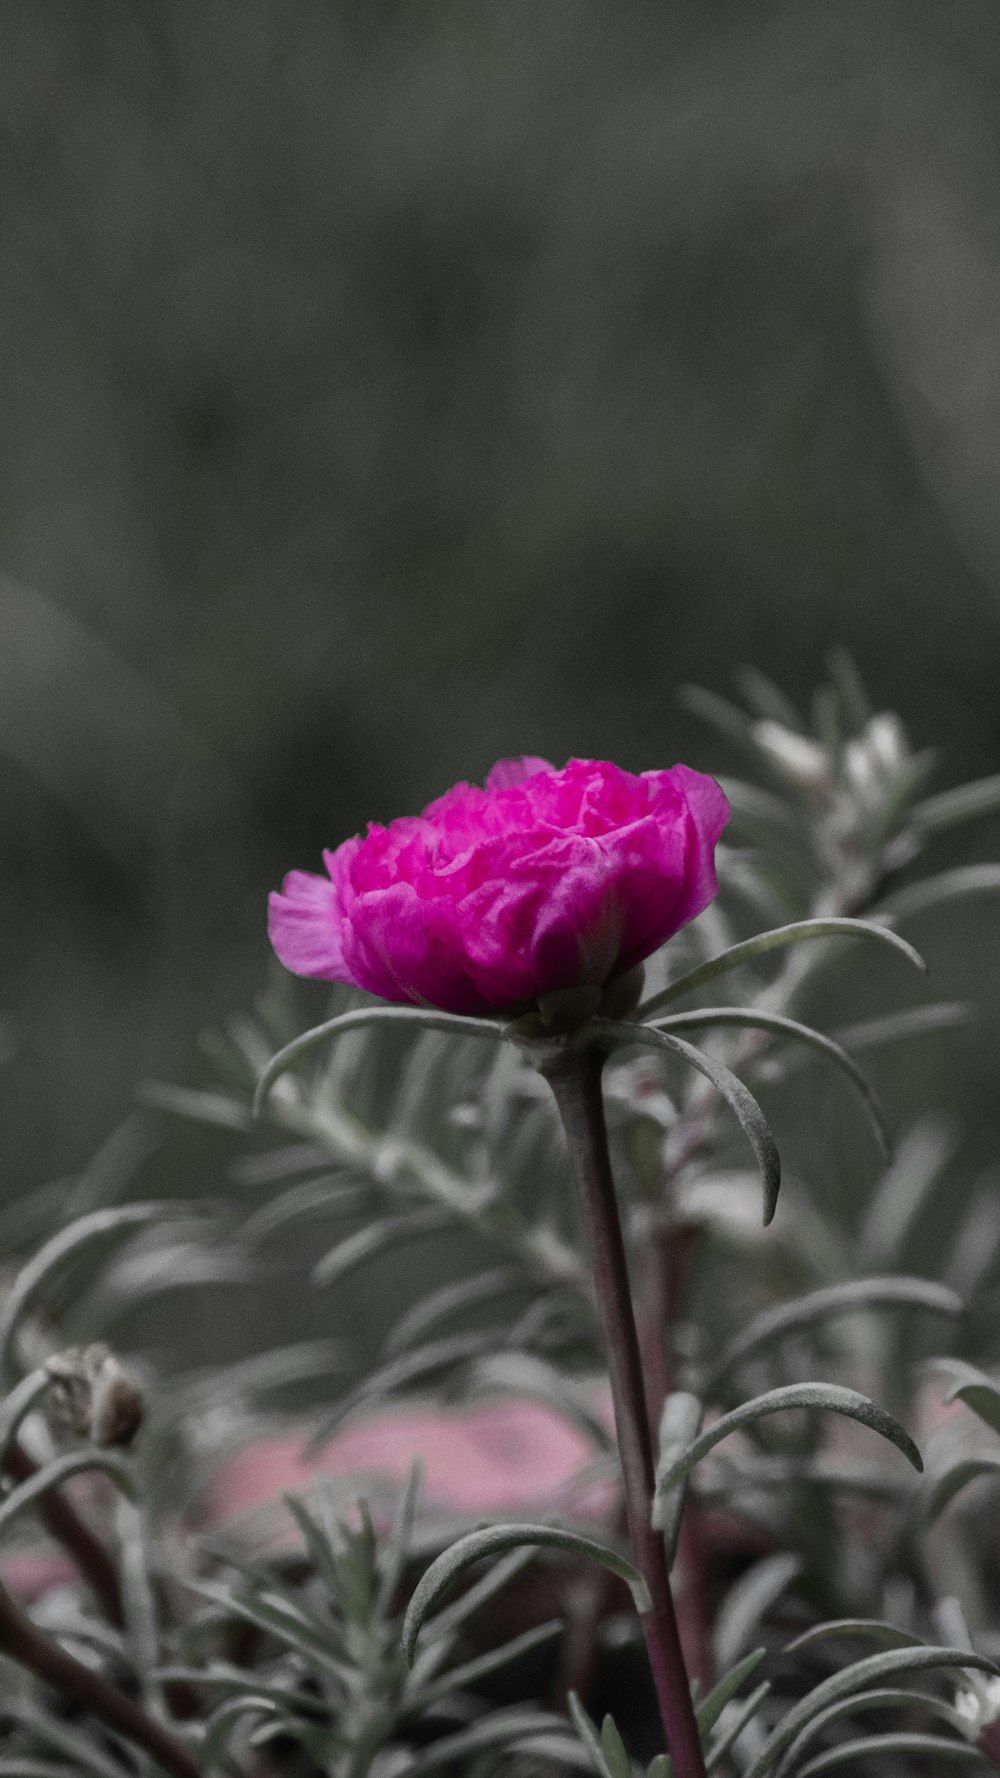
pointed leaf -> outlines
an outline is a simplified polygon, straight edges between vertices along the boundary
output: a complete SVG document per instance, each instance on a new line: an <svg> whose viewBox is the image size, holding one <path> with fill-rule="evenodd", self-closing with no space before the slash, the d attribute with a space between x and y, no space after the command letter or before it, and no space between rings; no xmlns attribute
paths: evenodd
<svg viewBox="0 0 1000 1778"><path fill-rule="evenodd" d="M477 1308L495 1298L524 1292L528 1287L524 1278L510 1266L485 1271L448 1283L434 1290L408 1310L392 1328L385 1341L385 1351L390 1355L406 1350L440 1321L469 1307Z"/></svg>
<svg viewBox="0 0 1000 1778"><path fill-rule="evenodd" d="M314 1048L348 1031L386 1022L445 1032L455 1036L489 1037L495 1040L502 1035L500 1024L488 1019L473 1018L416 1007L379 1004L344 1013L307 1031L282 1048L271 1058L259 1079L253 1101L253 1115L259 1116L268 1097L278 1079Z"/></svg>
<svg viewBox="0 0 1000 1778"><path fill-rule="evenodd" d="M273 1717L280 1714L273 1702L265 1696L251 1692L238 1698L228 1700L218 1706L210 1715L205 1726L206 1730L200 1751L200 1760L208 1771L221 1762L227 1751L231 1735L241 1719L247 1715Z"/></svg>
<svg viewBox="0 0 1000 1778"><path fill-rule="evenodd" d="M643 1003L635 1015L637 1019L647 1019L665 1005L684 994L689 993L724 974L778 948L818 939L837 936L870 938L890 945L916 967L926 973L926 964L917 951L888 926L846 917L830 917L794 922L733 945L719 955L694 968Z"/></svg>
<svg viewBox="0 0 1000 1778"><path fill-rule="evenodd" d="M911 884L888 897L878 910L878 918L904 919L944 904L1000 890L1000 864L983 863L956 867L928 879Z"/></svg>
<svg viewBox="0 0 1000 1778"><path fill-rule="evenodd" d="M763 1188L765 1226L773 1219L781 1178L780 1157L770 1128L758 1103L743 1082L725 1066L684 1040L645 1025L594 1018L588 1027L595 1037L619 1047L636 1044L677 1055L709 1080L733 1111L748 1140L756 1158Z"/></svg>
<svg viewBox="0 0 1000 1778"><path fill-rule="evenodd" d="M383 1619L392 1611L396 1595L401 1585L410 1551L410 1545L423 1478L423 1466L421 1460L415 1457L412 1462L406 1483L400 1495L388 1537L381 1540L378 1556L381 1571L375 1606L376 1617Z"/></svg>
<svg viewBox="0 0 1000 1778"><path fill-rule="evenodd" d="M909 820L912 826L925 833L943 830L963 821L1000 811L1000 774L960 785L927 797L910 809Z"/></svg>
<svg viewBox="0 0 1000 1778"><path fill-rule="evenodd" d="M916 1710L946 1723L960 1734L967 1735L969 1724L951 1704L936 1696L906 1688L883 1687L850 1695L838 1700L814 1716L786 1751L777 1768L777 1778L789 1778L792 1773L798 1773L801 1756L808 1746L825 1732L830 1725L847 1715L853 1716L873 1710L896 1709L909 1714Z"/></svg>
<svg viewBox="0 0 1000 1778"><path fill-rule="evenodd" d="M896 1420L862 1394L834 1383L804 1383L784 1386L761 1395L720 1417L657 1474L658 1487L664 1492L671 1488L730 1433L763 1417L794 1409L819 1409L844 1415L870 1428L895 1445L918 1472L923 1468L922 1457L910 1436Z"/></svg>
<svg viewBox="0 0 1000 1778"><path fill-rule="evenodd" d="M874 1088L862 1070L836 1041L815 1029L787 1016L744 1007L720 1007L669 1015L650 1021L654 1029L674 1031L720 1025L752 1028L780 1036L790 1037L805 1043L825 1056L845 1073L862 1100L883 1154L888 1156L890 1145L883 1112Z"/></svg>
<svg viewBox="0 0 1000 1778"><path fill-rule="evenodd" d="M451 1635L495 1597L534 1561L535 1548L521 1546L503 1557L451 1605L442 1611L425 1627L424 1638L426 1642Z"/></svg>
<svg viewBox="0 0 1000 1778"><path fill-rule="evenodd" d="M955 1292L934 1281L895 1275L845 1281L819 1289L766 1310L751 1320L720 1354L705 1385L706 1393L714 1391L729 1372L775 1340L828 1319L861 1309L917 1307L952 1317L959 1317L965 1307Z"/></svg>
<svg viewBox="0 0 1000 1778"><path fill-rule="evenodd" d="M503 1747L515 1749L524 1744L529 1746L535 1737L565 1731L564 1720L552 1713L528 1709L519 1705L506 1710L496 1710L471 1726L442 1737L428 1748L410 1759L405 1768L405 1778L427 1778L428 1774L452 1766L466 1756Z"/></svg>
<svg viewBox="0 0 1000 1778"><path fill-rule="evenodd" d="M431 1564L419 1581L407 1611L402 1631L401 1646L408 1665L412 1662L417 1637L423 1623L452 1584L465 1569L485 1557L526 1545L556 1549L568 1554L597 1561L629 1586L639 1612L649 1610L648 1592L642 1575L630 1560L607 1546L581 1534L563 1528L526 1523L515 1523L486 1528L463 1536Z"/></svg>
<svg viewBox="0 0 1000 1778"><path fill-rule="evenodd" d="M985 1657L963 1650L931 1646L895 1650L868 1657L836 1673L818 1685L787 1713L771 1733L744 1778L763 1778L811 1720L829 1705L882 1681L906 1674L941 1668L966 1668L1000 1677L1000 1669Z"/></svg>
<svg viewBox="0 0 1000 1778"><path fill-rule="evenodd" d="M0 1533L4 1532L18 1515L49 1492L77 1474L98 1471L107 1475L121 1491L133 1499L136 1493L136 1481L130 1465L118 1453L88 1449L61 1456L46 1464L6 1496L0 1505Z"/></svg>
<svg viewBox="0 0 1000 1778"><path fill-rule="evenodd" d="M738 705L716 693L697 685L683 685L677 690L676 699L680 705L715 729L740 745L749 748L752 744L753 721Z"/></svg>
<svg viewBox="0 0 1000 1778"><path fill-rule="evenodd" d="M770 1682L763 1681L741 1706L733 1705L726 1718L721 1721L706 1753L705 1768L707 1778L717 1770L749 1723L753 1721L772 1689Z"/></svg>
<svg viewBox="0 0 1000 1778"><path fill-rule="evenodd" d="M633 1778L631 1762L621 1736L610 1714L606 1714L602 1723L601 1736L601 1747L607 1767L613 1778Z"/></svg>
<svg viewBox="0 0 1000 1778"><path fill-rule="evenodd" d="M934 1478L929 1487L925 1510L925 1520L932 1523L965 1487L987 1475L995 1477L1000 1475L1000 1455L983 1453L959 1461Z"/></svg>
<svg viewBox="0 0 1000 1778"><path fill-rule="evenodd" d="M798 1778L817 1778L823 1773L849 1762L896 1754L921 1755L950 1763L976 1763L981 1767L984 1756L980 1750L967 1742L914 1733L896 1732L887 1735L861 1738L845 1743L816 1756L798 1769Z"/></svg>
<svg viewBox="0 0 1000 1778"><path fill-rule="evenodd" d="M962 1402L995 1432L1000 1433L1000 1384L975 1367L961 1360L946 1358L934 1362L933 1368L951 1375L956 1379L943 1396L944 1405L948 1405L957 1400Z"/></svg>
<svg viewBox="0 0 1000 1778"><path fill-rule="evenodd" d="M881 1620L842 1618L828 1621L811 1627L786 1645L785 1653L790 1653L831 1636L838 1637L842 1636L874 1641L883 1647L892 1648L923 1646L921 1638Z"/></svg>
<svg viewBox="0 0 1000 1778"><path fill-rule="evenodd" d="M718 1613L713 1634L715 1660L719 1667L728 1668L752 1640L758 1639L765 1616L781 1595L801 1574L803 1565L799 1556L790 1552L777 1552L763 1557L746 1570L730 1588Z"/></svg>
<svg viewBox="0 0 1000 1778"><path fill-rule="evenodd" d="M438 1700L480 1683L485 1678L553 1641L563 1632L563 1620L555 1619L526 1631L498 1646L490 1648L484 1653L450 1669L435 1681L414 1690L411 1700L423 1710Z"/></svg>
<svg viewBox="0 0 1000 1778"><path fill-rule="evenodd" d="M601 1738L596 1726L574 1691L570 1691L567 1700L569 1714L579 1737L590 1756L594 1769L601 1778L613 1778L605 1757Z"/></svg>
<svg viewBox="0 0 1000 1778"><path fill-rule="evenodd" d="M687 1448L700 1431L704 1416L704 1403L690 1392L675 1391L667 1396L661 1412L657 1466L657 1477L651 1511L651 1521L654 1527L663 1531L669 1567L673 1564L687 1490L687 1476L682 1477L680 1484L668 1490L661 1489L659 1477Z"/></svg>
<svg viewBox="0 0 1000 1778"><path fill-rule="evenodd" d="M840 1028L834 1035L839 1043L849 1050L866 1049L944 1030L959 1028L973 1023L977 1016L976 1008L967 1002L941 1002L914 1007Z"/></svg>
<svg viewBox="0 0 1000 1778"><path fill-rule="evenodd" d="M405 1354L400 1355L374 1369L340 1400L333 1412L326 1417L314 1431L306 1448L306 1455L312 1457L331 1439L347 1417L361 1407L368 1407L399 1389L430 1378L433 1374L453 1365L460 1365L494 1348L502 1337L496 1329L485 1329L448 1336Z"/></svg>
<svg viewBox="0 0 1000 1778"><path fill-rule="evenodd" d="M53 1379L47 1367L41 1366L27 1375L0 1404L0 1473L5 1467L9 1450L23 1420L51 1385Z"/></svg>
<svg viewBox="0 0 1000 1778"><path fill-rule="evenodd" d="M333 1247L315 1264L309 1280L315 1287L325 1287L339 1282L351 1271L368 1260L402 1243L439 1233L453 1227L453 1216L435 1205L405 1213L392 1215L369 1222Z"/></svg>
<svg viewBox="0 0 1000 1778"><path fill-rule="evenodd" d="M728 1704L749 1677L756 1671L767 1652L766 1648L760 1647L750 1653L718 1681L697 1708L695 1717L703 1740L714 1727Z"/></svg>
<svg viewBox="0 0 1000 1778"><path fill-rule="evenodd" d="M178 1205L167 1202L146 1202L91 1212L62 1229L47 1242L18 1273L4 1301L0 1321L0 1377L10 1369L11 1343L21 1317L61 1266L78 1257L91 1242L114 1234L133 1230L141 1225L178 1214ZM190 1215L189 1205L183 1214Z"/></svg>

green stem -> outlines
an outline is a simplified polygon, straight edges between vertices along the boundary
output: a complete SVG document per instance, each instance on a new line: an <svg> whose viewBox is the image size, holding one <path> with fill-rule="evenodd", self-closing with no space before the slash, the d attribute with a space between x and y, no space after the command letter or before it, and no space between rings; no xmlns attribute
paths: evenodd
<svg viewBox="0 0 1000 1778"><path fill-rule="evenodd" d="M601 1084L604 1056L597 1049L574 1049L567 1044L539 1065L553 1091L566 1135L587 1226L595 1284L602 1319L620 1455L626 1514L633 1556L646 1581L652 1604L641 1619L666 1738L677 1778L705 1778L705 1769L670 1585L662 1535L651 1526L654 1463L641 1360L615 1188L609 1157Z"/></svg>
<svg viewBox="0 0 1000 1778"><path fill-rule="evenodd" d="M43 1633L0 1586L0 1652L31 1671L58 1691L64 1699L76 1702L131 1743L147 1752L172 1778L200 1778L200 1767L183 1743L129 1698Z"/></svg>

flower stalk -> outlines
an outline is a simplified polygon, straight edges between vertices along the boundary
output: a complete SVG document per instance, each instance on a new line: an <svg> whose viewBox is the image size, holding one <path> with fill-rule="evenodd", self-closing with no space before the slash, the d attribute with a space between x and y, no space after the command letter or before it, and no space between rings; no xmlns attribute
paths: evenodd
<svg viewBox="0 0 1000 1778"><path fill-rule="evenodd" d="M616 1193L610 1161L601 1085L604 1056L598 1048L565 1043L538 1065L552 1089L565 1132L583 1208L602 1323L616 1423L627 1522L633 1557L646 1582L651 1603L641 1620L666 1739L677 1778L704 1778L705 1768L667 1567L662 1535L650 1523L655 1470L644 1379Z"/></svg>
<svg viewBox="0 0 1000 1778"><path fill-rule="evenodd" d="M53 1687L64 1698L74 1701L132 1744L149 1754L172 1778L200 1778L200 1766L182 1742L161 1723L146 1713L139 1705L41 1631L1 1586L0 1589L0 1651Z"/></svg>

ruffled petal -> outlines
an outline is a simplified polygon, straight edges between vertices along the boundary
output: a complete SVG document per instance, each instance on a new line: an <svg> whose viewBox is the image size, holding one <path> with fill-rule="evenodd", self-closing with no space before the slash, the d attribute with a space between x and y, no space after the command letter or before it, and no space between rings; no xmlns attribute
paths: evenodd
<svg viewBox="0 0 1000 1778"><path fill-rule="evenodd" d="M523 783L528 779L543 773L552 774L556 769L546 760L537 756L522 756L498 761L488 774L485 786L486 793L495 794L508 790Z"/></svg>
<svg viewBox="0 0 1000 1778"><path fill-rule="evenodd" d="M683 765L676 765L669 774L645 774L649 779L668 775L685 800L689 819L689 847L682 885L674 907L671 926L658 942L662 943L709 906L719 892L714 856L716 844L730 817L730 805L722 789L713 778Z"/></svg>
<svg viewBox="0 0 1000 1778"><path fill-rule="evenodd" d="M275 952L286 968L302 976L357 985L345 964L343 952L343 922L339 889L330 878L307 872L293 871L284 878L282 890L269 896L269 936Z"/></svg>
<svg viewBox="0 0 1000 1778"><path fill-rule="evenodd" d="M470 977L458 932L454 904L445 898L427 899L409 882L398 881L386 887L359 895L345 939L346 956L355 980L383 998L465 1014L479 1014L491 1011L493 1003L479 993Z"/></svg>

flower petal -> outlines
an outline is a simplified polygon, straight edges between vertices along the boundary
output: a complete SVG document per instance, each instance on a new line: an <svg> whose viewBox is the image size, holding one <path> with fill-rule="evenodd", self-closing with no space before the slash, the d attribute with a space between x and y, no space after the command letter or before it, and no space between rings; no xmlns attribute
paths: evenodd
<svg viewBox="0 0 1000 1778"><path fill-rule="evenodd" d="M448 898L427 899L410 882L398 881L385 888L368 891L358 897L345 941L346 956L354 979L380 997L469 1015L493 1011L493 1004L478 991L470 976L458 933L454 904Z"/></svg>
<svg viewBox="0 0 1000 1778"><path fill-rule="evenodd" d="M347 905L350 900L350 867L362 843L355 837L343 843L337 850L323 853L328 876L294 870L285 877L281 892L269 896L269 938L279 958L286 967L299 975L360 986L345 961L343 943L348 920Z"/></svg>
<svg viewBox="0 0 1000 1778"><path fill-rule="evenodd" d="M502 759L495 764L487 776L485 787L487 793L496 793L504 791L521 784L530 778L542 773L552 773L556 770L548 761L537 756L522 756L517 758Z"/></svg>

